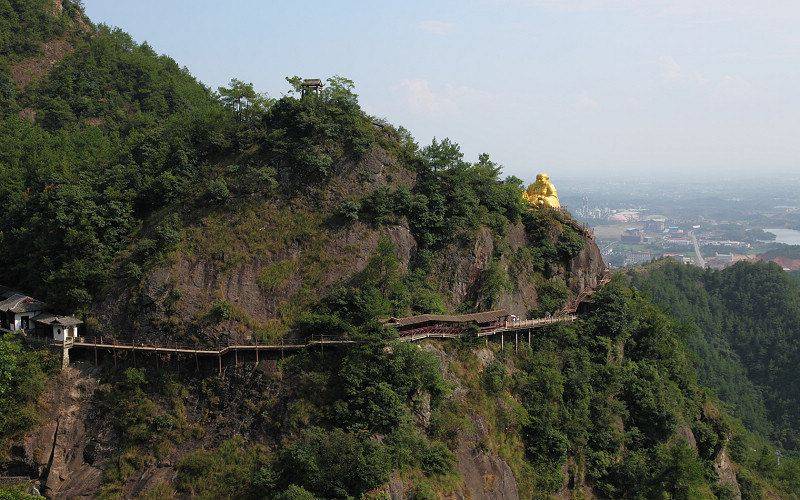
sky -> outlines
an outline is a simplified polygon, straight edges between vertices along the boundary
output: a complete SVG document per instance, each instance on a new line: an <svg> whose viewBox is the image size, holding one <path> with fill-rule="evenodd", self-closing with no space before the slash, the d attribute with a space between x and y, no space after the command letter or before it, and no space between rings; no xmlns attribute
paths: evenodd
<svg viewBox="0 0 800 500"><path fill-rule="evenodd" d="M91 20L119 27L173 58L213 89L236 78L253 83L257 90L277 98L289 89L283 77L294 75L324 78L339 74L355 81L362 106L367 112L409 129L422 145L446 136L459 143L469 161L485 151L509 173L528 180L544 169L554 178L613 177L717 179L800 173L800 2L794 0L386 0L356 1L212 0L83 0Z"/></svg>

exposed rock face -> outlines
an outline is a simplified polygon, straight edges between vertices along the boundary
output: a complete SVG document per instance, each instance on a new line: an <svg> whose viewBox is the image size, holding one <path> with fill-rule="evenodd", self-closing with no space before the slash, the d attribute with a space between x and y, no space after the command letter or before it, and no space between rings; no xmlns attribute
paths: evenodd
<svg viewBox="0 0 800 500"><path fill-rule="evenodd" d="M606 268L599 248L593 239L589 238L580 253L569 262L567 269L567 283L572 292L577 295L581 294L584 290L596 287Z"/></svg>
<svg viewBox="0 0 800 500"><path fill-rule="evenodd" d="M140 290L123 289L117 294L110 294L99 310L98 319L103 325L113 325L112 331L134 332L139 340L155 340L164 328L171 313L167 310L170 294L179 291L180 297L175 305L177 326L183 326L203 316L214 302L226 301L244 313L251 322L264 325L280 317L281 309L294 301L321 297L335 285L362 271L375 251L381 237L393 242L401 268L407 268L417 245L406 224L374 229L362 223L355 223L351 227L311 236L305 241L294 242L263 253L253 252L245 242L232 242L232 246L241 245L235 252L246 258L229 268L206 253L196 256L180 254L170 266L154 270ZM218 324L207 329L185 332L197 341L208 343L249 340L250 332L230 324ZM285 265L288 270L276 287L267 288L260 282L265 270Z"/></svg>
<svg viewBox="0 0 800 500"><path fill-rule="evenodd" d="M485 423L480 416L472 415L471 419L476 431L469 433L463 431L459 437L459 445L456 453L458 470L463 479L463 489L454 496L461 499L518 499L519 495L516 480L510 467L504 460L494 454L487 451L479 445L484 439L487 432Z"/></svg>
<svg viewBox="0 0 800 500"><path fill-rule="evenodd" d="M40 403L43 424L22 439L20 443L12 448L12 467L16 467L19 474L23 472L39 478L41 485L40 492L50 498L70 498L93 497L100 487L101 470L90 465L83 457L87 440L85 424L90 401L98 383L90 373L73 365L65 369L51 382Z"/></svg>
<svg viewBox="0 0 800 500"><path fill-rule="evenodd" d="M438 274L442 277L440 290L447 299L447 306L454 310L464 303L475 299L473 294L483 272L487 270L495 251L496 241L488 227L482 227L478 231L471 247L457 242L450 246L445 253L449 257L440 263ZM606 269L601 253L594 240L587 236L583 250L557 273L562 276L575 297L587 290L596 287ZM507 270L510 278L515 284L513 291L505 291L498 299L498 307L505 308L517 316L525 317L529 311L538 307L537 284L534 280L534 270L527 268L514 268L504 255L500 260L500 265ZM512 253L530 243L521 222L509 227L503 241Z"/></svg>
<svg viewBox="0 0 800 500"><path fill-rule="evenodd" d="M684 425L677 429L677 434L685 439L686 443L695 451L697 451L697 442L695 437L690 426Z"/></svg>
<svg viewBox="0 0 800 500"><path fill-rule="evenodd" d="M407 269L419 246L405 221L377 227L360 222L329 228L311 208L265 204L244 214L227 214L204 220L186 236L185 249L175 253L167 264L152 270L139 288L122 284L117 292L107 294L106 301L97 308L97 318L107 336L116 331L120 338L132 337L142 342L177 341L213 345L249 340L253 329L264 331L280 327L283 311L312 303L365 268L382 238L388 239L394 246L401 269ZM434 262L435 283L450 311L465 306L483 308L486 301L480 295L481 282L494 259L500 244L505 249L497 263L508 275L513 287L501 293L494 304L522 317L538 307L538 275L534 269L513 263L510 256L530 243L522 222L510 225L504 237L498 237L487 227L481 227L472 235L465 235L446 248ZM574 297L596 286L605 268L599 249L592 239L587 237L584 247L576 257L555 272L565 280ZM221 301L230 304L246 319L192 327L192 323L200 323L213 304ZM265 284L264 276L277 269L283 273Z"/></svg>
<svg viewBox="0 0 800 500"><path fill-rule="evenodd" d="M449 497L459 499L519 499L519 494L516 479L509 465L499 456L485 446L488 440L489 431L483 415L473 414L469 416L471 424L460 430L457 439L458 447L455 451L456 467L462 479L462 485ZM450 370L451 355L437 343L425 343L422 347L439 358L443 376L453 387L451 398L461 399L467 397L467 389L457 375ZM396 478L389 483L389 493L393 499L403 499L408 485L404 485ZM494 359L494 355L490 349L477 348L475 351L480 363L489 363Z"/></svg>
<svg viewBox="0 0 800 500"><path fill-rule="evenodd" d="M733 494L733 500L741 500L742 496L740 487L737 480L735 467L729 456L723 447L718 454L714 461L714 468L718 478L718 482L722 485L727 486Z"/></svg>
<svg viewBox="0 0 800 500"><path fill-rule="evenodd" d="M11 76L13 81L19 88L23 90L33 83L39 80L49 73L55 65L75 49L67 38L57 38L46 42L41 45L41 55L28 58L13 64L11 68Z"/></svg>
<svg viewBox="0 0 800 500"><path fill-rule="evenodd" d="M494 249L494 241L490 230L482 226L478 231L471 246L466 245L461 242L457 242L450 245L444 253L449 257L444 261L440 262L437 274L442 277L440 290L447 300L448 308L454 308L465 301L469 296L472 290L472 286L477 282L482 272L488 268Z"/></svg>

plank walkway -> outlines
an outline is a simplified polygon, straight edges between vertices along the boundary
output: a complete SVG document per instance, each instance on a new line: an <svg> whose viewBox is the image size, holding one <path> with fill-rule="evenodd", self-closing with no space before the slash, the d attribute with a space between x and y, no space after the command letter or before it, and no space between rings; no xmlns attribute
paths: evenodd
<svg viewBox="0 0 800 500"><path fill-rule="evenodd" d="M132 353L135 359L136 353L146 354L187 355L194 357L217 357L220 372L222 372L222 358L232 353L239 364L239 354L253 354L257 363L261 353L281 353L317 347L352 345L361 341L326 337L319 337L308 340L290 339L278 344L237 344L222 346L216 349L207 347L162 344L156 345L133 342L119 342L101 338L80 338L66 342L46 341L50 346L62 349L64 355L62 360L65 365L69 363L68 351L72 350L93 352L95 363L97 365L100 351L113 353L115 361L118 353ZM505 333L514 333L515 348L518 344L520 332L527 332L527 341L531 342L531 330L559 323L573 323L578 317L576 313L579 305L589 299L597 289L610 281L610 274L604 274L597 287L586 290L565 306L559 315L540 319L509 321L494 328L483 329L475 333L464 332L462 325L451 326L437 325L424 328L413 333L399 336L397 340L401 342L417 342L427 339L457 339L475 335L479 338L487 338L499 335L501 344L505 345Z"/></svg>
<svg viewBox="0 0 800 500"><path fill-rule="evenodd" d="M121 343L101 339L93 340L82 338L64 343L51 340L50 345L67 349L82 348L94 350L171 354L181 354L201 356L224 356L231 353L248 353L295 351L302 349L317 347L349 345L359 343L359 341L324 337L317 339L312 339L305 342L293 342L278 344L238 344L225 346L218 349L197 348L175 345L150 345L142 343ZM578 317L574 315L565 315L556 317L508 322L502 326L477 332L479 338L488 337L508 332L523 331L559 323L574 322ZM457 339L470 335L460 331L459 327L432 327L428 330L400 336L396 339L401 342L416 342L426 339Z"/></svg>
<svg viewBox="0 0 800 500"><path fill-rule="evenodd" d="M64 343L55 341L50 344L70 348L79 348L83 347L97 349L125 351L138 351L155 353L174 354L211 355L215 356L228 354L234 351L292 351L316 346L353 344L357 342L353 340L332 339L310 340L304 343L270 344L248 344L228 345L218 349L193 348L184 346L152 345L141 343L122 343L103 341L91 341L83 337L75 341Z"/></svg>

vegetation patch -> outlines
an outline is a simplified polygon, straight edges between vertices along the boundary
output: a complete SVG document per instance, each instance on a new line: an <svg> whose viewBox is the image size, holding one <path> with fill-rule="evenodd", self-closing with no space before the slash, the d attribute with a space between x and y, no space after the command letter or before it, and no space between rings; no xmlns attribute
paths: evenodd
<svg viewBox="0 0 800 500"><path fill-rule="evenodd" d="M0 458L7 451L9 442L26 432L40 421L40 413L37 407L37 399L44 389L48 378L56 370L56 361L48 350L31 350L23 346L20 338L10 333L1 333L0 338L0 407L4 409L0 414Z"/></svg>
<svg viewBox="0 0 800 500"><path fill-rule="evenodd" d="M258 278L258 284L265 293L270 293L282 287L297 271L297 263L291 260L285 260L268 265L263 268Z"/></svg>

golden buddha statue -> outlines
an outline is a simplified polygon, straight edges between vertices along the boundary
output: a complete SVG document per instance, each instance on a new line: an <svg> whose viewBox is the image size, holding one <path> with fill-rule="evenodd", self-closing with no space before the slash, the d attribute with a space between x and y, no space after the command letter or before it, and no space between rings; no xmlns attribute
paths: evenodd
<svg viewBox="0 0 800 500"><path fill-rule="evenodd" d="M560 204L555 186L551 182L547 173L538 174L534 183L529 186L523 194L523 198L532 205L538 207L545 206L553 208L560 208Z"/></svg>

